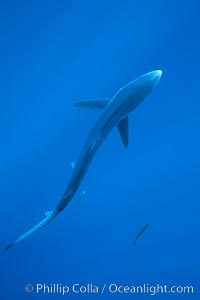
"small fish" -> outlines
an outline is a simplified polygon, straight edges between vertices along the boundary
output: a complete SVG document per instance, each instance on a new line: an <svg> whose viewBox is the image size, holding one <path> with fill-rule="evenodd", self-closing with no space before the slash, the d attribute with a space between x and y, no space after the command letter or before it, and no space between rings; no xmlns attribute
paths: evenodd
<svg viewBox="0 0 200 300"><path fill-rule="evenodd" d="M150 223L146 223L140 230L136 236L136 237L133 243L134 247L136 245L137 241L147 228L148 228L149 224Z"/></svg>

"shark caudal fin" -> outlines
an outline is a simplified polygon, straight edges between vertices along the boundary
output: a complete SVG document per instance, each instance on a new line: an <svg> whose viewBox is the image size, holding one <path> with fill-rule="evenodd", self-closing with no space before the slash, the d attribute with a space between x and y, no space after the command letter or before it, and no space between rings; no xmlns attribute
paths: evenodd
<svg viewBox="0 0 200 300"><path fill-rule="evenodd" d="M61 211L57 209L56 209L52 211L47 211L49 212L45 213L45 218L35 226L23 234L21 235L9 244L5 249L5 251L11 248L27 237L36 232L42 228L57 216L57 214Z"/></svg>

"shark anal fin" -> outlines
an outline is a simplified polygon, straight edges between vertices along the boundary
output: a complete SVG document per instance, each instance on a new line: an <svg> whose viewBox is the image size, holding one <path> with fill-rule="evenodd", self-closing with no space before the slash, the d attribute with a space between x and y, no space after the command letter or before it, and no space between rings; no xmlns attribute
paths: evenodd
<svg viewBox="0 0 200 300"><path fill-rule="evenodd" d="M129 125L128 116L126 116L123 120L122 119L118 125L117 125L119 132L121 138L124 146L126 148L128 147L129 137Z"/></svg>
<svg viewBox="0 0 200 300"><path fill-rule="evenodd" d="M51 215L53 213L52 209L51 211L46 211L44 214L46 217Z"/></svg>
<svg viewBox="0 0 200 300"><path fill-rule="evenodd" d="M74 106L82 108L97 109L104 109L110 101L112 99L108 98L101 98L99 99L95 99L80 101L81 102L76 102L75 101Z"/></svg>

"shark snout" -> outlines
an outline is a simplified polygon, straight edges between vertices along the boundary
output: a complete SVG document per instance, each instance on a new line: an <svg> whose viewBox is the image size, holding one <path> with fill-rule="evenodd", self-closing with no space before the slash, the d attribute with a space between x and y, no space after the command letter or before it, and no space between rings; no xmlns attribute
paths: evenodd
<svg viewBox="0 0 200 300"><path fill-rule="evenodd" d="M152 81L154 86L156 86L160 80L162 75L162 70L156 70L154 71L153 71L149 73L151 78L151 82Z"/></svg>
<svg viewBox="0 0 200 300"><path fill-rule="evenodd" d="M155 72L155 75L158 79L159 81L162 75L162 70L157 70L153 72Z"/></svg>

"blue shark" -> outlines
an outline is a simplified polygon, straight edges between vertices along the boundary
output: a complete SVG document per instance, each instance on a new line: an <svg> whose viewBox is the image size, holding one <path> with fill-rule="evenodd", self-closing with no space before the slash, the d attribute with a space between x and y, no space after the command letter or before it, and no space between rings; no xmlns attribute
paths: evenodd
<svg viewBox="0 0 200 300"><path fill-rule="evenodd" d="M129 113L133 111L155 87L158 83L162 75L162 70L156 70L147 73L137 78L118 90L116 94L111 98L88 100L75 103L75 106L84 108L97 109L101 109L102 112L91 129L76 161L72 165L73 169L72 174L66 189L61 199L54 210L46 212L44 219L35 226L17 238L6 247L5 251L11 248L27 237L41 229L56 217L70 202L77 192L94 156L101 145L113 128L117 127L124 146L126 149L128 147L129 139L129 122L128 117Z"/></svg>

